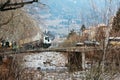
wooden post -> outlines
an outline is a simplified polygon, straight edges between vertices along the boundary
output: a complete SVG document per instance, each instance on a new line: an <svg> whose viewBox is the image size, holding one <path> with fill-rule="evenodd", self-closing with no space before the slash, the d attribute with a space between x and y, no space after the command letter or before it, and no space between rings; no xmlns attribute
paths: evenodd
<svg viewBox="0 0 120 80"><path fill-rule="evenodd" d="M85 54L86 53L82 52L82 69L85 70Z"/></svg>

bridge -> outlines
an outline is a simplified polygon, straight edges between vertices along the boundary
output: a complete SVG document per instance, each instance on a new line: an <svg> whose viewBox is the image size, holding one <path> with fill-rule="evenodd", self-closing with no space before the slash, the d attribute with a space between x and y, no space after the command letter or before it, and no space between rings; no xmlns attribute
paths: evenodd
<svg viewBox="0 0 120 80"><path fill-rule="evenodd" d="M10 50L6 51L8 50L4 51L4 53L0 53L1 56L2 54L5 55L14 55L12 56L16 55L27 54L27 53L32 54L34 54L42 52L60 52L67 53L69 55L72 53L72 54L77 53L81 54L81 58L80 59L82 60L80 60L82 64L82 68L84 71L85 67L85 56L86 52L93 51L97 51L95 50L99 51L103 50L99 48L101 47L89 47L86 46L82 47L67 47L63 48L63 47L54 48L42 49L44 48L37 49L25 50L21 50L17 52L15 51ZM68 58L69 61L69 56Z"/></svg>
<svg viewBox="0 0 120 80"><path fill-rule="evenodd" d="M45 52L63 52L68 54L69 55L68 58L68 62L70 62L69 58L71 53L74 54L76 53L81 54L81 59L80 57L81 61L81 66L82 64L81 68L82 66L82 70L85 70L85 60L86 62L85 57L86 55L85 54L90 51L101 51L103 50L99 47L89 47L85 46L83 47L71 47L59 48L61 47L57 48L51 48L45 49L33 50L29 50L25 52L28 53L32 53ZM23 53L24 53L24 52L23 51Z"/></svg>
<svg viewBox="0 0 120 80"><path fill-rule="evenodd" d="M30 53L43 52L64 52L68 53L71 52L69 53L80 52L86 52L96 50L103 50L99 47L67 47L61 48L63 47L59 47L57 48L49 48L45 49L43 48L37 49L27 50L23 51L25 50L22 51L21 49L20 53Z"/></svg>

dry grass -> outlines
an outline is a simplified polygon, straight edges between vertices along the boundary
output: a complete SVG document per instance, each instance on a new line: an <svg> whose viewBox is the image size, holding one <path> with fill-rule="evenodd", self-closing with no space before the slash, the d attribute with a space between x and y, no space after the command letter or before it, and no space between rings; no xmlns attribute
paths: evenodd
<svg viewBox="0 0 120 80"><path fill-rule="evenodd" d="M0 66L0 80L41 80L42 76L44 76L43 73L42 73L38 70L37 70L30 68L31 69L27 68L23 68L19 59L19 57L13 56L8 56L5 58L3 58L2 64Z"/></svg>

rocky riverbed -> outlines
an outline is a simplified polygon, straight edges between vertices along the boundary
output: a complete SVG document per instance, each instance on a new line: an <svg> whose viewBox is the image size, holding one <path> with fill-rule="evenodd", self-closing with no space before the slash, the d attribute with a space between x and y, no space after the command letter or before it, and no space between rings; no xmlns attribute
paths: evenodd
<svg viewBox="0 0 120 80"><path fill-rule="evenodd" d="M97 76L94 71L93 73L91 70L91 72L87 70L88 71L81 71L69 72L68 67L66 67L66 65L68 62L67 56L63 55L65 54L54 52L42 52L40 53L36 53L24 55L23 60L23 65L25 69L25 72L29 74L28 80L29 79L34 78L34 80L91 80L96 78L102 78L104 80L120 80L120 75L119 73L114 75L108 74L101 74L97 77ZM92 74L94 75L91 75Z"/></svg>

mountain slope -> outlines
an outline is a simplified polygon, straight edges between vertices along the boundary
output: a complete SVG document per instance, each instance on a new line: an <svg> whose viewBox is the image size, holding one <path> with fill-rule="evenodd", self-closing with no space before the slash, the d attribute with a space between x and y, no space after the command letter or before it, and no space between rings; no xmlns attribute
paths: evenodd
<svg viewBox="0 0 120 80"><path fill-rule="evenodd" d="M18 10L12 10L8 11L0 12L0 39L3 39L11 41L15 40L13 41L17 41L27 38L31 38L35 36L39 33L42 35L42 33L40 29L35 21L36 20L34 20L24 11L20 9L16 9Z"/></svg>

